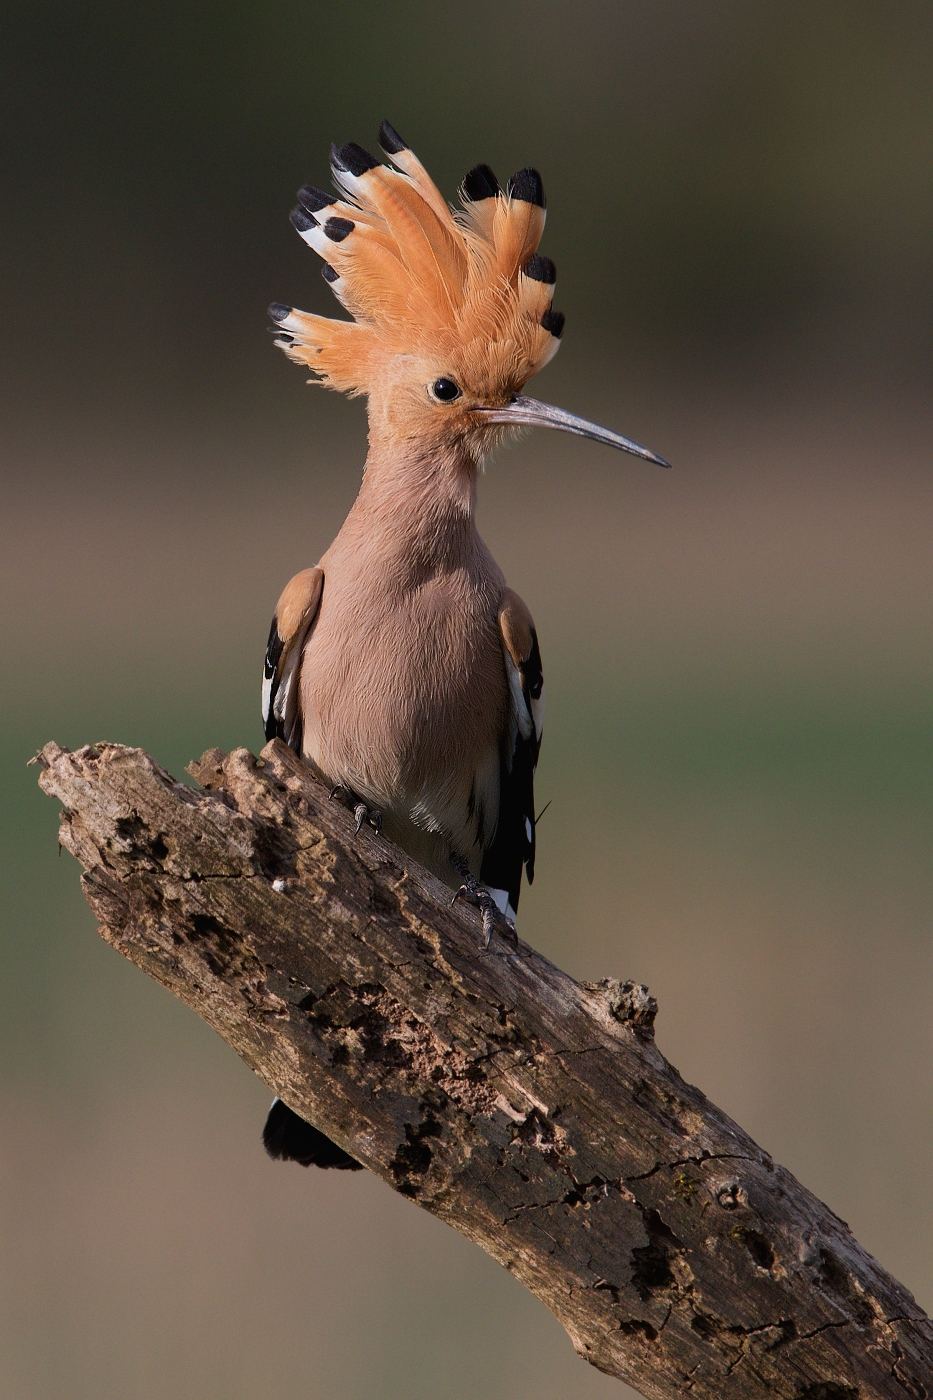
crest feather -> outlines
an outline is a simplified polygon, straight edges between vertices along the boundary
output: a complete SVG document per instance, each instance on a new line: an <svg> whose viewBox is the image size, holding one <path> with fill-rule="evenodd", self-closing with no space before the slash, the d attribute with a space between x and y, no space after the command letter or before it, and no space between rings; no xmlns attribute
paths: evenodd
<svg viewBox="0 0 933 1400"><path fill-rule="evenodd" d="M450 235L455 236L456 228L451 211L443 196L419 159L387 121L382 121L379 135L380 145L398 169L409 178L422 198L429 206Z"/></svg>
<svg viewBox="0 0 933 1400"><path fill-rule="evenodd" d="M387 122L382 123L378 139L393 166L383 164L354 143L332 148L332 171L341 195L332 197L313 186L303 186L291 220L305 242L324 259L324 276L353 321L337 321L274 304L269 313L281 333L276 342L294 361L307 365L322 381L347 392L365 392L387 356L423 352L474 355L511 384L522 385L556 353L564 318L551 310L555 278L553 263L537 254L545 219L542 178L531 167L516 172L503 192L490 167L481 164L469 172L460 190L461 210L452 211L417 156Z"/></svg>
<svg viewBox="0 0 933 1400"><path fill-rule="evenodd" d="M352 394L364 392L367 380L374 369L379 348L377 338L370 328L351 321L340 321L307 313L275 303L269 309L269 315L281 332L275 342L293 362L307 366L319 380L338 390Z"/></svg>

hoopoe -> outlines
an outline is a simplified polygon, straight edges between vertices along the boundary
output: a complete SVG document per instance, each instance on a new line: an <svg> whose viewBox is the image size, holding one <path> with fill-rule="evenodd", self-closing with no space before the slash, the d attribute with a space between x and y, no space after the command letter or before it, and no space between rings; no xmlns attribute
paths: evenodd
<svg viewBox="0 0 933 1400"><path fill-rule="evenodd" d="M536 632L529 609L511 588L475 528L476 485L485 456L511 428L541 425L588 437L667 467L666 461L625 437L522 394L525 383L551 360L559 347L565 316L551 307L556 277L553 261L537 252L545 221L544 187L536 169L522 168L502 189L488 165L476 165L462 182L460 210L451 209L414 153L386 121L378 133L388 166L354 143L331 149L336 196L306 184L290 220L304 241L324 259L323 276L352 319L329 319L275 303L269 309L279 347L329 388L368 398L369 450L360 492L340 532L319 564L293 577L275 610L264 668L263 715L267 739L279 735L335 791L342 788L356 811L357 829L368 820L481 910L486 947L494 930L513 936L523 868L532 881L535 855L534 775L542 736L543 674ZM263 1135L270 1154L323 1165L354 1167L355 1161L276 1100Z"/></svg>

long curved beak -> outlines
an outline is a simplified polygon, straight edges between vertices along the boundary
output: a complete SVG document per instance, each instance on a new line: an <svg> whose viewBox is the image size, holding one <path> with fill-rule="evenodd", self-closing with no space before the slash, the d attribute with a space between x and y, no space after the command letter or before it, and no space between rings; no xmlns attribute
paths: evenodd
<svg viewBox="0 0 933 1400"><path fill-rule="evenodd" d="M556 407L523 395L516 395L508 404L498 408L482 410L491 422L515 425L542 426L561 430L607 444L668 469L672 465L658 455L621 435Z"/></svg>

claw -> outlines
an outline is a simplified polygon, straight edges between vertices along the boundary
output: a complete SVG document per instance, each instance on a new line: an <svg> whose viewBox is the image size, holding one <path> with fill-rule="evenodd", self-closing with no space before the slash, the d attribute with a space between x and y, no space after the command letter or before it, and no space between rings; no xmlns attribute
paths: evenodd
<svg viewBox="0 0 933 1400"><path fill-rule="evenodd" d="M519 941L515 923L499 910L497 905L493 905L494 912L490 912L487 926L487 911L484 911L484 932L486 939L486 946L488 947L491 932L495 929L500 932L501 936L511 941L515 948L519 950Z"/></svg>
<svg viewBox="0 0 933 1400"><path fill-rule="evenodd" d="M358 834L364 824L368 823L378 835L382 832L382 816L381 811L375 809L371 810L364 803L360 802L355 805L353 810L356 821L356 834Z"/></svg>
<svg viewBox="0 0 933 1400"><path fill-rule="evenodd" d="M338 783L329 789L328 796L329 800L339 799L343 805L347 806L351 809L356 820L355 831L357 835L365 823L369 824L377 834L381 833L383 820L381 811L369 808L357 798L355 793L343 783Z"/></svg>
<svg viewBox="0 0 933 1400"><path fill-rule="evenodd" d="M492 897L488 889L472 875L466 862L459 857L451 856L451 863L464 882L454 894L450 902L450 908L461 899L478 909L481 914L484 939L483 950L488 950L493 932L498 932L500 936L512 942L517 950L519 945L515 924L501 910Z"/></svg>

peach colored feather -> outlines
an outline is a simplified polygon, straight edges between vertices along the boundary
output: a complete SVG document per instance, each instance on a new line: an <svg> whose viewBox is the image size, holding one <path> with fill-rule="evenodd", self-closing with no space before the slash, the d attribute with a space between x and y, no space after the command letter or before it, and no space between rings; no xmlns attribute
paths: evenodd
<svg viewBox="0 0 933 1400"><path fill-rule="evenodd" d="M536 250L544 225L543 207L505 194L474 201L462 196L462 210L451 211L418 158L407 147L392 156L397 170L380 163L357 176L335 164L335 177L345 194L320 214L321 219L335 215L354 224L352 233L332 244L316 227L304 236L328 260L340 279L334 290L364 335L347 334L346 324L294 311L283 326L295 339L279 342L292 360L307 365L322 382L346 391L366 394L384 376L387 363L397 355L439 355L463 373L467 363L476 385L524 383L553 356L560 342L540 325L554 288L527 279L521 271Z"/></svg>

